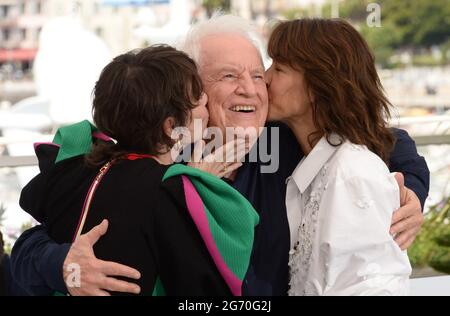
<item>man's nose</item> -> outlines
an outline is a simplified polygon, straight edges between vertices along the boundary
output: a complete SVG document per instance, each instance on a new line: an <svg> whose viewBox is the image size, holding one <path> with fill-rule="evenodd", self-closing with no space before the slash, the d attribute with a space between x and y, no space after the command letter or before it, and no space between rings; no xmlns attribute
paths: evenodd
<svg viewBox="0 0 450 316"><path fill-rule="evenodd" d="M236 92L237 94L248 97L253 97L257 95L257 91L254 79L253 78L250 74L245 74L240 78L238 86Z"/></svg>

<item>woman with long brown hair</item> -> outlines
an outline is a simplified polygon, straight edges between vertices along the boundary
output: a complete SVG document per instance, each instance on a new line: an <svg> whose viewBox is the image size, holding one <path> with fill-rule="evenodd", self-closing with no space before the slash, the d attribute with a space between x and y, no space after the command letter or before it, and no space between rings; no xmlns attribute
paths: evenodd
<svg viewBox="0 0 450 316"><path fill-rule="evenodd" d="M411 270L407 254L400 249L389 232L393 212L398 209L400 200L398 184L386 164L396 141L387 123L391 106L385 95L376 70L374 57L361 35L348 23L339 19L304 19L279 23L274 30L269 41L269 54L274 62L267 75L270 101L269 119L284 122L292 129L305 155L288 181L286 202L291 235L290 268L290 295L402 295L408 293L408 282Z"/></svg>

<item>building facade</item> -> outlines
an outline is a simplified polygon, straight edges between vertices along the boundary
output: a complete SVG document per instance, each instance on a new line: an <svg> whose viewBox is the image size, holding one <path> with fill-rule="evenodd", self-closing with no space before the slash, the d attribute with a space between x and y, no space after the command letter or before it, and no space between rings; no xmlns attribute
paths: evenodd
<svg viewBox="0 0 450 316"><path fill-rule="evenodd" d="M0 0L0 67L8 63L10 71L14 70L25 71L29 70L37 51L40 31L47 19L45 11L46 0Z"/></svg>
<svg viewBox="0 0 450 316"><path fill-rule="evenodd" d="M130 5L115 5L113 0L0 0L0 77L6 73L26 73L30 71L39 46L39 34L45 23L53 18L70 15L75 16L79 19L84 28L96 34L105 41L112 54L116 55L137 47L145 46L146 42L134 34L135 29L141 25L146 24L153 26L163 25L170 17L170 0L154 0L142 1L142 5L135 5L136 1L130 1Z"/></svg>

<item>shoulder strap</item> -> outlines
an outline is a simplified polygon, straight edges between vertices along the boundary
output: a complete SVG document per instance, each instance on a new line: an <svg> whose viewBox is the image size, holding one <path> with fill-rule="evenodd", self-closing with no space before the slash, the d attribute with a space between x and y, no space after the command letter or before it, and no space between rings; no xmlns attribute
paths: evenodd
<svg viewBox="0 0 450 316"><path fill-rule="evenodd" d="M85 200L80 218L75 235L73 240L75 241L81 234L85 224L86 219L90 209L93 197L101 181L105 175L110 169L115 162L114 160L104 165L100 170L90 187ZM149 155L129 154L124 157L124 159L132 161L142 159L154 159L154 156Z"/></svg>
<svg viewBox="0 0 450 316"><path fill-rule="evenodd" d="M91 185L87 194L83 207L80 218L74 237L73 241L79 238L81 234L85 224L87 216L89 212L94 195L101 181L105 175L110 169L114 162L115 161L111 161L104 165L100 170L98 174Z"/></svg>

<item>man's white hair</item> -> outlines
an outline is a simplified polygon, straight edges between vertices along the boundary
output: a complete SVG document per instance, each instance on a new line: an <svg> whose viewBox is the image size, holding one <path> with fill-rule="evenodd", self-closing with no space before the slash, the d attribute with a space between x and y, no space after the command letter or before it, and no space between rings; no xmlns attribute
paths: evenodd
<svg viewBox="0 0 450 316"><path fill-rule="evenodd" d="M259 34L258 34L256 26L249 21L241 17L232 15L226 15L220 12L216 12L210 19L203 21L191 26L189 31L184 40L180 42L177 48L185 52L199 65L201 56L200 52L201 46L200 44L202 39L207 36L225 34L237 34L248 40L257 50L262 60L263 60L262 56L263 42Z"/></svg>

